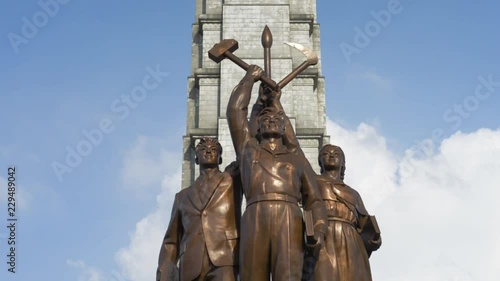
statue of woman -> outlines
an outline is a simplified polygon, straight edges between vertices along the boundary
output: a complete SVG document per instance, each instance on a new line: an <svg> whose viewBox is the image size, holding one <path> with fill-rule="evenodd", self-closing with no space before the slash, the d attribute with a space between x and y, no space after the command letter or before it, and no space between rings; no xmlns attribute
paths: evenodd
<svg viewBox="0 0 500 281"><path fill-rule="evenodd" d="M318 186L327 209L328 219L328 227L324 247L320 250L318 259L315 267L313 281L372 281L370 266L368 259L372 251L377 250L381 244L381 237L375 217L369 215L358 192L344 183L345 163L345 155L340 147L333 145L326 145L320 151L318 159L322 174L317 178Z"/></svg>

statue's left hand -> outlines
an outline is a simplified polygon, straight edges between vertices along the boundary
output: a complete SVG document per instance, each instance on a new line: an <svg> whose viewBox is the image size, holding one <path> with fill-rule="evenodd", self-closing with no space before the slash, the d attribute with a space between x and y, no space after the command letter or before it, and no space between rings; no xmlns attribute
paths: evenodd
<svg viewBox="0 0 500 281"><path fill-rule="evenodd" d="M316 241L316 245L320 247L322 247L324 244L325 236L322 232L316 231L318 232L315 232L314 238Z"/></svg>
<svg viewBox="0 0 500 281"><path fill-rule="evenodd" d="M369 246L371 251L375 251L381 247L382 241L381 236L378 236L378 239L373 239L368 241L368 246Z"/></svg>
<svg viewBox="0 0 500 281"><path fill-rule="evenodd" d="M252 79L254 83L255 82L258 81L262 76L264 72L263 73L263 69L256 65L250 65L248 69L245 77L248 77Z"/></svg>
<svg viewBox="0 0 500 281"><path fill-rule="evenodd" d="M316 231L313 237L314 242L311 246L315 248L321 248L324 244L325 235L322 232Z"/></svg>
<svg viewBox="0 0 500 281"><path fill-rule="evenodd" d="M272 90L270 87L263 83L261 83L259 90L259 101L263 104L267 104L268 106L272 106L273 104L272 103L276 101L279 101L281 97L281 90Z"/></svg>
<svg viewBox="0 0 500 281"><path fill-rule="evenodd" d="M320 250L324 245L325 236L322 232L316 231L314 235L314 236L309 238L312 243L307 243L307 245L311 250L313 254L316 258L318 258Z"/></svg>

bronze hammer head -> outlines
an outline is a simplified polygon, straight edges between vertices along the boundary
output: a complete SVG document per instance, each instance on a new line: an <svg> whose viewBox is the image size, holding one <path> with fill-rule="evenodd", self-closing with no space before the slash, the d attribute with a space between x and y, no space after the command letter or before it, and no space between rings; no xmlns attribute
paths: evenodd
<svg viewBox="0 0 500 281"><path fill-rule="evenodd" d="M239 48L238 43L236 40L232 39L227 39L223 40L219 43L215 44L212 49L209 50L208 55L209 53L209 58L213 60L214 62L219 63L226 58L226 57L225 53L228 52L232 53L238 49Z"/></svg>

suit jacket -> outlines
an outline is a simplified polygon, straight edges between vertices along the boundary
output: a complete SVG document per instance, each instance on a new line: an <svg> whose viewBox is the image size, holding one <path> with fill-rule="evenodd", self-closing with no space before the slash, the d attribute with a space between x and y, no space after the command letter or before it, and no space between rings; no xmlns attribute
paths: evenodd
<svg viewBox="0 0 500 281"><path fill-rule="evenodd" d="M194 185L183 190L176 194L170 222L160 251L159 264L157 275L157 280L164 281L169 280L167 275L172 275L167 271L174 268L179 260L180 280L193 280L200 274L204 252L206 247L210 261L216 266L232 266L237 265L238 252L237 252L239 221L238 213L240 206L237 193L233 189L233 181L228 172L217 172L210 177L202 175L195 181Z"/></svg>

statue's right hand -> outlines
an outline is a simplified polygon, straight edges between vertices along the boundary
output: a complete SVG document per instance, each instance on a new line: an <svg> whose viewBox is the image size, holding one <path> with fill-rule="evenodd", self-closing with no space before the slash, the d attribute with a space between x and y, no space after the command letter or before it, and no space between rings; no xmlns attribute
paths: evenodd
<svg viewBox="0 0 500 281"><path fill-rule="evenodd" d="M313 237L307 237L308 241L306 241L306 243L307 247L316 259L319 257L319 253L325 242L325 236L322 232L316 231Z"/></svg>
<svg viewBox="0 0 500 281"><path fill-rule="evenodd" d="M262 76L263 74L264 73L262 68L256 65L250 65L247 71L247 76L249 76L253 79L253 83L254 82L258 81Z"/></svg>

